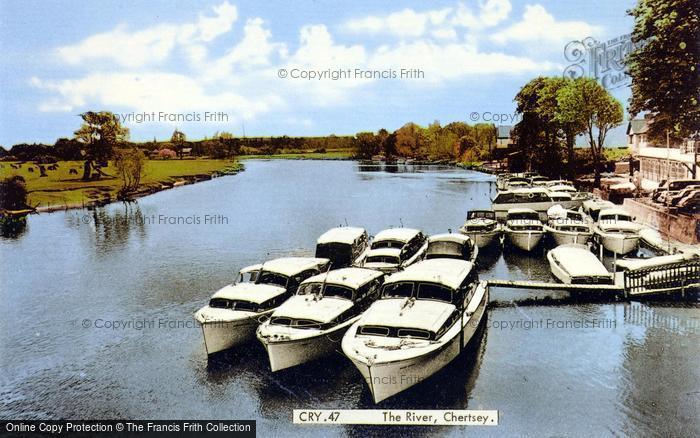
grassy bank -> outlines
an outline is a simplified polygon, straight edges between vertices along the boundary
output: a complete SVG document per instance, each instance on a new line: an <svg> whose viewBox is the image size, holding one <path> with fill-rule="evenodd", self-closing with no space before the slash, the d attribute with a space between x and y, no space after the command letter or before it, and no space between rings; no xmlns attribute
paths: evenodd
<svg viewBox="0 0 700 438"><path fill-rule="evenodd" d="M57 170L47 170L47 177L41 177L37 166L30 163L24 163L20 169L13 169L10 162L3 162L0 171L2 177L18 174L25 178L29 195L29 204L34 207L49 207L82 205L95 201L115 200L122 183L120 179L114 176L115 170L111 164L102 170L108 175L96 181L81 181L83 161L59 161ZM237 161L209 159L187 159L183 160L147 160L139 192L157 191L176 182L208 177L215 173L231 173L239 170L243 166ZM78 174L71 174L70 169L74 169ZM28 168L34 169L31 173Z"/></svg>

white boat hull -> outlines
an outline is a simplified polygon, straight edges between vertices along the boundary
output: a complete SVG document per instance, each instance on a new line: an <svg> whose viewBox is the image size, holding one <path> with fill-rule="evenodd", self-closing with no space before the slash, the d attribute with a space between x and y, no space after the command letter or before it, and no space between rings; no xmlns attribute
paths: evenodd
<svg viewBox="0 0 700 438"><path fill-rule="evenodd" d="M492 208L495 212L497 218L502 220L507 217L508 210L519 208L531 209L537 211L542 221L546 221L548 217L547 214L548 209L555 205L561 205L564 209L571 210L576 210L582 205L583 201L582 198L568 201L554 201L540 202L518 203L493 204Z"/></svg>
<svg viewBox="0 0 700 438"><path fill-rule="evenodd" d="M525 251L532 251L540 242L544 235L544 231L540 231L530 230L524 231L506 230L506 235L510 243L514 246Z"/></svg>
<svg viewBox="0 0 700 438"><path fill-rule="evenodd" d="M471 238L474 242L477 247L482 248L488 247L498 240L498 238L500 235L500 230L496 229L496 230L482 232L474 231L461 231L461 233Z"/></svg>
<svg viewBox="0 0 700 438"><path fill-rule="evenodd" d="M351 324L358 320L359 316L345 323L331 329L320 332L314 336L294 340L274 341L260 336L258 331L258 338L265 348L268 354L271 370L274 372L299 365L332 355L340 346L340 342L343 336L347 331Z"/></svg>
<svg viewBox="0 0 700 438"><path fill-rule="evenodd" d="M552 238L556 246L572 244L586 245L592 237L593 233L591 232L580 232L560 231L547 226L545 226L545 231L547 231Z"/></svg>
<svg viewBox="0 0 700 438"><path fill-rule="evenodd" d="M214 321L201 323L207 354L210 355L251 341L255 339L255 332L258 325L258 320L253 318L244 320L237 320L229 322Z"/></svg>
<svg viewBox="0 0 700 438"><path fill-rule="evenodd" d="M484 316L488 302L488 290L484 288L483 296L479 305L471 316L465 316L462 321L461 334L459 330L455 330L455 334L440 347L405 359L388 362L374 362L358 356L347 351L345 341L342 349L362 375L369 388L375 403L379 403L427 379L442 369L457 357L467 345L477 331ZM346 335L354 337L358 325L353 325Z"/></svg>
<svg viewBox="0 0 700 438"><path fill-rule="evenodd" d="M618 233L606 233L601 230L597 229L596 232L598 243L602 245L604 249L610 252L622 255L627 254L637 249L639 245L639 235L625 235Z"/></svg>

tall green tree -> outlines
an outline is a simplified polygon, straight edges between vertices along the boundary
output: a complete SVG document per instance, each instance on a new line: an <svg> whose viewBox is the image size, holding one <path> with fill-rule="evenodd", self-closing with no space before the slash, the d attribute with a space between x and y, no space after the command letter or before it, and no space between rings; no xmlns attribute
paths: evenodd
<svg viewBox="0 0 700 438"><path fill-rule="evenodd" d="M628 12L634 19L632 38L635 48L626 59L627 71L632 80L632 92L629 111L633 116L645 110L654 115L649 134L654 139L664 139L667 132L676 137L686 137L700 130L700 41L700 0L638 0L637 6Z"/></svg>
<svg viewBox="0 0 700 438"><path fill-rule="evenodd" d="M97 172L97 176L102 175L101 167L107 166L109 158L111 157L113 148L117 145L127 140L129 135L129 130L122 126L118 118L113 113L105 111L99 112L94 112L90 111L80 115L83 120L81 127L74 132L75 138L82 146L85 160L84 165L83 180L91 180L93 167Z"/></svg>
<svg viewBox="0 0 700 438"><path fill-rule="evenodd" d="M186 135L182 132L177 129L176 128L171 137L171 142L175 148L179 158L182 159L183 155L183 149L185 145L186 139Z"/></svg>
<svg viewBox="0 0 700 438"><path fill-rule="evenodd" d="M559 118L568 122L583 126L588 139L593 161L595 175L594 180L594 185L599 188L600 182L600 165L605 139L609 131L623 122L623 105L616 99L593 78L577 78L567 83L557 94L557 101L559 108Z"/></svg>

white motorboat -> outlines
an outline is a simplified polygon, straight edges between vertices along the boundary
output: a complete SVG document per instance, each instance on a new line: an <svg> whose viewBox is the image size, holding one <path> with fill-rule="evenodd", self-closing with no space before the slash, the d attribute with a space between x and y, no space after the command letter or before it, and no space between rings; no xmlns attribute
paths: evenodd
<svg viewBox="0 0 700 438"><path fill-rule="evenodd" d="M433 259L420 262L387 278L382 290L382 298L373 304L358 321L346 333L342 342L343 351L358 369L368 385L376 404L423 381L439 371L457 357L469 343L482 321L488 302L488 290L485 283L479 283L473 264L467 261L452 259Z"/></svg>
<svg viewBox="0 0 700 438"><path fill-rule="evenodd" d="M593 234L592 228L592 224L583 213L576 211L562 209L553 213L554 207L548 211L549 220L544 226L544 230L549 234L556 245L577 244L585 245L591 238Z"/></svg>
<svg viewBox="0 0 700 438"><path fill-rule="evenodd" d="M428 239L428 244L425 256L425 260L440 258L451 258L464 260L475 263L478 255L478 248L470 237L466 235L453 233L447 233L430 236Z"/></svg>
<svg viewBox="0 0 700 438"><path fill-rule="evenodd" d="M362 266L367 268L380 270L386 273L390 273L404 268L420 260L423 256L427 248L427 242L425 236L420 230L408 228L394 228L381 231L375 236L370 249L363 261Z"/></svg>
<svg viewBox="0 0 700 438"><path fill-rule="evenodd" d="M613 274L607 271L604 265L592 254L587 246L574 244L558 246L548 252L547 256L552 274L563 283L570 284L613 284L614 280Z"/></svg>
<svg viewBox="0 0 700 438"><path fill-rule="evenodd" d="M497 241L501 234L501 229L497 221L495 212L491 210L472 210L467 213L466 221L460 229L460 232L470 237L479 248L484 248Z"/></svg>
<svg viewBox="0 0 700 438"><path fill-rule="evenodd" d="M521 208L515 208L508 211L505 225L503 229L507 239L512 245L525 251L531 251L539 244L545 234L542 222L540 221L538 212L531 209Z"/></svg>
<svg viewBox="0 0 700 438"><path fill-rule="evenodd" d="M317 241L315 256L318 258L328 258L331 262L332 269L337 269L352 266L356 266L361 264L369 248L369 240L367 232L364 228L354 227L335 227L321 235Z"/></svg>
<svg viewBox="0 0 700 438"><path fill-rule="evenodd" d="M261 320L267 317L293 293L302 281L327 269L330 260L321 258L287 257L248 267L240 271L238 282L226 286L214 293L208 304L197 311L194 316L201 326L207 353L211 354L228 349L255 339L255 332Z"/></svg>
<svg viewBox="0 0 700 438"><path fill-rule="evenodd" d="M604 247L608 251L618 254L627 254L637 249L639 244L641 226L633 221L635 220L628 213L621 209L617 208L610 208L599 211L598 219L593 229L598 244Z"/></svg>
<svg viewBox="0 0 700 438"><path fill-rule="evenodd" d="M334 270L307 279L300 285L296 294L290 298L274 311L269 319L260 325L257 331L257 336L267 351L272 372L277 371L312 361L331 354L339 348L342 337L347 330L378 297L383 280L384 273L374 270L353 267Z"/></svg>
<svg viewBox="0 0 700 438"><path fill-rule="evenodd" d="M604 200L598 198L594 198L582 202L583 211L590 216L594 222L598 220L598 216L601 210L616 207L612 202Z"/></svg>
<svg viewBox="0 0 700 438"><path fill-rule="evenodd" d="M568 193L554 192L557 194L553 197L550 191L544 188L531 188L527 189L516 189L503 191L499 192L493 202L492 207L495 212L498 219L503 219L506 217L508 210L515 208L522 208L531 209L539 213L541 220L546 220L546 213L548 209L554 205L559 204L568 209L575 209L581 206L583 200L575 197Z"/></svg>

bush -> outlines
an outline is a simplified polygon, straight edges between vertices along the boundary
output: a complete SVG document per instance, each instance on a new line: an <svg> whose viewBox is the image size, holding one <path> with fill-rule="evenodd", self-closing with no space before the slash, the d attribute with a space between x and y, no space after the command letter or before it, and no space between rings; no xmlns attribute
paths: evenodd
<svg viewBox="0 0 700 438"><path fill-rule="evenodd" d="M158 156L159 158L163 159L167 159L176 158L178 154L174 151L170 149L165 148L160 150L159 149Z"/></svg>
<svg viewBox="0 0 700 438"><path fill-rule="evenodd" d="M19 210L27 207L27 197L26 180L21 176L15 175L0 181L0 209L7 210Z"/></svg>

